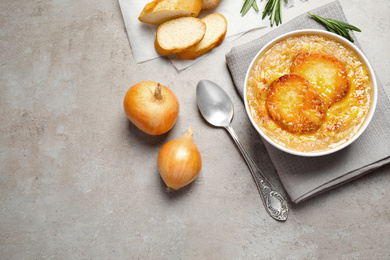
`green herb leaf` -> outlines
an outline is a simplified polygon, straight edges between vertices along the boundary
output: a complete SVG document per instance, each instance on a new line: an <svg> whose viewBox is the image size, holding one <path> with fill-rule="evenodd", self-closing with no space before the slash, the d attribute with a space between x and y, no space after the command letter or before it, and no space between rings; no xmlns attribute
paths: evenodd
<svg viewBox="0 0 390 260"><path fill-rule="evenodd" d="M270 23L272 27L274 23L277 26L282 23L281 8L281 0L266 0L268 1L265 7L262 14L262 18L263 20L266 16L270 16ZM256 11L260 11L257 5L256 0L245 0L245 1L240 12L243 17L248 11L252 6ZM287 5L288 1L289 0L283 0Z"/></svg>
<svg viewBox="0 0 390 260"><path fill-rule="evenodd" d="M320 16L309 13L308 14L310 15L316 20L325 25L329 31L337 34L351 41L352 42L354 42L353 38L349 35L349 30L360 32L362 31L358 28L354 26L344 22L327 18L320 17Z"/></svg>
<svg viewBox="0 0 390 260"><path fill-rule="evenodd" d="M281 5L281 0L268 0L263 12L262 18L263 20L266 16L270 16L270 23L272 27L275 23L277 27L280 24L282 24ZM287 5L288 1L289 0L285 0L284 1Z"/></svg>
<svg viewBox="0 0 390 260"><path fill-rule="evenodd" d="M256 11L258 11L258 6L257 8L256 0L245 0L245 1L242 8L240 12L242 17L243 16L249 11L249 9L253 6Z"/></svg>
<svg viewBox="0 0 390 260"><path fill-rule="evenodd" d="M257 11L258 13L259 9L257 5L256 0L254 1L253 2L252 6L255 10L256 11Z"/></svg>

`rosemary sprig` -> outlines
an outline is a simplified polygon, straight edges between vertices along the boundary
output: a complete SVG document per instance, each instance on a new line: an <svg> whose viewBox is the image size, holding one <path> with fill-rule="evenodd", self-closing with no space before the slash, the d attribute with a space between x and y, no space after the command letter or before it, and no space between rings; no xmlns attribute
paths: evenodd
<svg viewBox="0 0 390 260"><path fill-rule="evenodd" d="M272 27L274 23L277 26L282 23L281 8L281 0L266 0L268 1L266 5L262 14L262 18L263 20L266 16L270 16L270 23ZM242 8L240 12L243 17L248 11L252 6L256 11L260 11L257 5L256 0L245 0L245 1ZM286 4L287 2L288 4L288 0L284 0Z"/></svg>
<svg viewBox="0 0 390 260"><path fill-rule="evenodd" d="M243 16L244 16L248 11L252 6L256 11L259 11L259 9L257 5L256 0L245 0L245 1L242 8L240 12L242 17Z"/></svg>
<svg viewBox="0 0 390 260"><path fill-rule="evenodd" d="M312 14L309 12L308 14L310 15L316 20L324 24L330 32L332 32L342 36L352 42L354 42L353 38L350 35L348 30L352 30L354 31L361 32L362 31L358 28L354 26L344 22L331 19L327 18L323 18L317 15Z"/></svg>
<svg viewBox="0 0 390 260"><path fill-rule="evenodd" d="M268 0L263 12L262 18L263 20L266 16L270 16L270 23L272 27L275 22L276 26L277 26L280 24L282 24L281 7L281 0ZM289 0L285 0L284 1L287 5L288 1Z"/></svg>

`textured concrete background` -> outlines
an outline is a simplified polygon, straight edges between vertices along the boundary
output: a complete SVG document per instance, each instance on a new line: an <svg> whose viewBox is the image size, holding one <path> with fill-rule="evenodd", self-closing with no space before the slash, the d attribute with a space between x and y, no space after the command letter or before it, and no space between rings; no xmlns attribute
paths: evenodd
<svg viewBox="0 0 390 260"><path fill-rule="evenodd" d="M0 4L0 107L0 259L322 259L390 259L390 167L386 166L372 173L298 205L292 205L288 221L284 223L275 222L265 212L251 176L235 145L225 130L211 127L202 119L197 109L195 97L195 86L200 79L207 78L224 86L233 100L235 111L233 126L248 151L265 171L277 188L283 189L260 140L245 115L244 107L234 88L225 63L224 55L230 48L224 48L179 74L165 57L141 64L134 63L118 3L114 0L97 1L43 0L36 1L2 0ZM154 80L171 87L180 100L181 109L179 118L174 128L164 136L150 137L136 129L125 117L122 105L123 97L130 86L142 80ZM347 19L364 31L356 34L363 50L371 61L388 94L390 95L390 55L388 46L390 41L390 2L386 0L363 1L359 0L341 0ZM190 124L194 130L194 140L202 153L203 165L201 173L194 183L174 194L166 194L156 166L157 152L166 141L183 136ZM248 34L233 43L238 45L254 38L256 34Z"/></svg>

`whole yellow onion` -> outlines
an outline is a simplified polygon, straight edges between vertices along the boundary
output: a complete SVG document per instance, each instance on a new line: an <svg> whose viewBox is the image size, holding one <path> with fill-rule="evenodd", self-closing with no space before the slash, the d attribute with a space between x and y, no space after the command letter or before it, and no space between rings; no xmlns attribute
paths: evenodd
<svg viewBox="0 0 390 260"><path fill-rule="evenodd" d="M158 155L157 162L159 171L161 176L168 188L168 191L180 189L193 181L198 175L202 166L202 162L201 155L197 147L192 138L193 134L193 130L190 126L183 137L167 142L161 149Z"/></svg>
<svg viewBox="0 0 390 260"><path fill-rule="evenodd" d="M123 103L126 115L133 124L142 131L151 135L160 135L165 133L171 129L177 120L179 112L179 102L175 94L167 87L152 81L142 81L130 87L125 96Z"/></svg>

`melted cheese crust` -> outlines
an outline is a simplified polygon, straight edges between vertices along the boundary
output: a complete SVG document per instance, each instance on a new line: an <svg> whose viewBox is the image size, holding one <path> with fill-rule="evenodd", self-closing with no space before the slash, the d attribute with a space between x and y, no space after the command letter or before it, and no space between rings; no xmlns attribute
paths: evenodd
<svg viewBox="0 0 390 260"><path fill-rule="evenodd" d="M372 81L368 69L354 51L335 41L326 37L318 35L301 35L287 38L276 44L255 62L249 75L246 92L248 105L252 116L254 120L261 130L270 138L277 143L288 148L298 151L305 152L317 152L329 150L344 143L354 136L364 122L368 114L371 103L372 89ZM349 84L348 91L342 99L332 104L328 109L326 117L323 123L319 129L313 132L307 133L293 133L284 129L270 117L266 105L268 89L272 82L284 75L291 73L291 68L297 56L301 53L312 53L314 52L329 55L339 60L344 65Z"/></svg>
<svg viewBox="0 0 390 260"><path fill-rule="evenodd" d="M347 92L349 84L345 67L342 62L332 56L322 53L314 52L312 53L308 53L298 54L292 65L291 72L300 75L309 81L311 85L321 93L327 101L328 105L329 106L343 98Z"/></svg>
<svg viewBox="0 0 390 260"><path fill-rule="evenodd" d="M306 133L318 130L321 126L326 117L327 108L327 104L322 97L320 93L310 86L308 81L304 78L296 74L288 74L279 78L272 83L269 88L266 103L267 110L273 121L277 123L283 128L292 133Z"/></svg>

